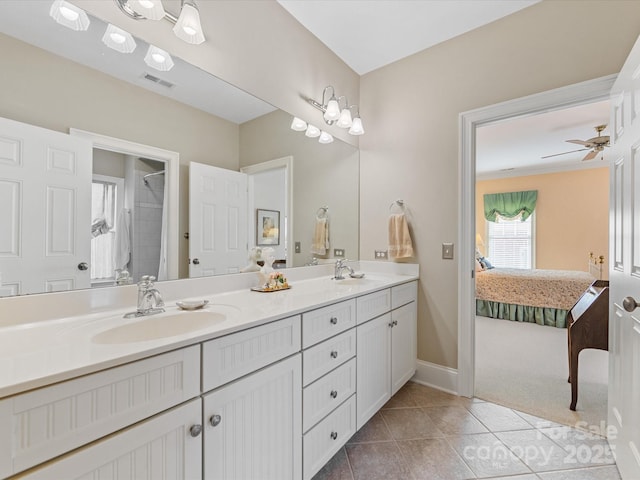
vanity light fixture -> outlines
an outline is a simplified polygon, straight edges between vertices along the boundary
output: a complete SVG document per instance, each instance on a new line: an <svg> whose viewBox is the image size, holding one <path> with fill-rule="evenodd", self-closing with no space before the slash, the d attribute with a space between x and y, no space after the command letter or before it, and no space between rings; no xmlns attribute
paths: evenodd
<svg viewBox="0 0 640 480"><path fill-rule="evenodd" d="M165 51L155 46L150 45L148 50L144 58L145 63L149 66L160 71L169 71L175 65L170 55Z"/></svg>
<svg viewBox="0 0 640 480"><path fill-rule="evenodd" d="M55 0L50 8L49 15L58 23L66 27L76 31L85 31L89 28L90 21L87 15L83 10L68 2L63 0Z"/></svg>
<svg viewBox="0 0 640 480"><path fill-rule="evenodd" d="M323 112L323 118L328 125L335 125L341 128L349 129L348 133L352 135L360 135L365 134L357 105L349 105L346 96L341 96L336 98L335 89L330 85L324 88L322 96L322 103L310 98L306 99L308 103ZM351 109L356 108L357 114L352 119ZM340 102L344 98L344 106L341 109Z"/></svg>
<svg viewBox="0 0 640 480"><path fill-rule="evenodd" d="M131 34L109 23L106 30L102 38L103 43L109 47L121 53L130 53L134 51L137 45Z"/></svg>
<svg viewBox="0 0 640 480"><path fill-rule="evenodd" d="M156 20L164 19L174 24L173 30L176 36L187 43L194 44L202 44L205 40L200 19L199 11L197 6L195 0L181 0L181 10L178 16L164 10L161 0L114 0L121 11L128 16L136 20L143 20L147 19Z"/></svg>
<svg viewBox="0 0 640 480"><path fill-rule="evenodd" d="M324 131L322 131L319 138L319 143L323 144L327 144L333 142L334 140L333 136L328 133Z"/></svg>
<svg viewBox="0 0 640 480"><path fill-rule="evenodd" d="M306 131L307 127L307 123L303 120L297 117L294 117L292 121L291 126L290 128L295 131Z"/></svg>

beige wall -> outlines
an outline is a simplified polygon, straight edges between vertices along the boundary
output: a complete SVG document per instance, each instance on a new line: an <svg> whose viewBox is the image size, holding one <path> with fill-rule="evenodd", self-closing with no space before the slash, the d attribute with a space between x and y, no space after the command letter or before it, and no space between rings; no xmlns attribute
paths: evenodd
<svg viewBox="0 0 640 480"><path fill-rule="evenodd" d="M367 119L367 134L361 137L361 228L360 232L361 258L372 259L374 250L384 244L389 201L402 197L412 212L415 247L420 269L418 336L418 359L457 369L458 295L457 260L441 260L441 242L456 242L458 233L458 114L472 109L618 72L640 31L640 1L576 1L546 0L507 17L365 75L360 80L361 115Z"/></svg>
<svg viewBox="0 0 640 480"><path fill-rule="evenodd" d="M143 89L19 41L11 37L0 34L0 48L3 64L0 80L0 116L58 131L68 133L69 128L76 128L166 149L180 153L180 199L179 226L180 232L188 232L188 164L192 161L238 170L239 166L239 126L235 124ZM180 234L180 278L188 276L188 243Z"/></svg>
<svg viewBox="0 0 640 480"><path fill-rule="evenodd" d="M609 177L609 169L604 167L591 169L480 181L476 182L476 230L486 242L486 222L483 207L483 195L489 193L498 193L529 190L538 190L538 196L535 213L535 236L536 268L543 269L572 270L588 271L589 252L608 257ZM487 250L480 247L483 254Z"/></svg>
<svg viewBox="0 0 640 480"><path fill-rule="evenodd" d="M317 140L306 137L303 132L296 132L290 129L291 115L280 110L241 125L240 133L240 165L245 166L287 156L293 156L293 195L294 199L293 212L294 219L293 242L301 242L301 253L293 255L294 266L300 266L309 262L312 257L310 251L316 213L319 207L328 205L330 224L330 254L325 258L333 258L333 249L337 248L344 249L346 258L359 259L358 244L359 223L359 155L356 148L338 140L326 145L320 144Z"/></svg>

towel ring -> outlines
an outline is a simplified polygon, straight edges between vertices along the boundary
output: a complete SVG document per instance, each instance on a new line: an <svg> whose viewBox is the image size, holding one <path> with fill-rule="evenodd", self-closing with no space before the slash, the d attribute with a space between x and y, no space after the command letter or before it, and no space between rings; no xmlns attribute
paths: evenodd
<svg viewBox="0 0 640 480"><path fill-rule="evenodd" d="M316 217L319 219L323 218L327 218L328 211L329 207L327 206L323 206L319 208L316 213Z"/></svg>
<svg viewBox="0 0 640 480"><path fill-rule="evenodd" d="M389 211L392 211L394 207L396 207L400 208L403 213L405 212L405 207L404 202L402 199L398 199L396 200L390 204L389 209Z"/></svg>

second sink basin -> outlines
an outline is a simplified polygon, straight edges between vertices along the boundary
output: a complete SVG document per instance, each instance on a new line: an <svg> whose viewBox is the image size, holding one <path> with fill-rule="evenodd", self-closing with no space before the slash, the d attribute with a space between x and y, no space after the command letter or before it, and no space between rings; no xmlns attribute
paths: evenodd
<svg viewBox="0 0 640 480"><path fill-rule="evenodd" d="M203 310L203 311L153 315L147 317L143 317L132 323L111 328L99 333L92 337L92 342L100 344L116 344L129 343L160 339L184 334L211 327L227 319L225 314Z"/></svg>

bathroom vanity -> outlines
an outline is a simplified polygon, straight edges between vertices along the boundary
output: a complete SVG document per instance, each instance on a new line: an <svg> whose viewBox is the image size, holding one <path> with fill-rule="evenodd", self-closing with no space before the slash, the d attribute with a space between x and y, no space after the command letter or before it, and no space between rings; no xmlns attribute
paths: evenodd
<svg viewBox="0 0 640 480"><path fill-rule="evenodd" d="M384 404L416 371L417 266L362 262L355 267L366 272L364 279L331 280L331 265L287 270L292 289L273 293L252 293L245 287L256 280L251 274L159 284L168 306L187 297L186 292L210 300L205 310L189 312L168 308L166 313L130 320L121 316L133 307L122 303L136 293L131 286L116 309L0 327L0 456L0 478L50 479L55 478L295 479L310 479ZM95 295L95 291L66 293L36 302L70 300L72 295L81 304L92 302L78 297ZM21 299L14 298L8 309L15 309Z"/></svg>

